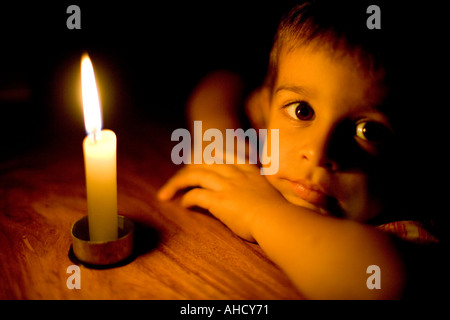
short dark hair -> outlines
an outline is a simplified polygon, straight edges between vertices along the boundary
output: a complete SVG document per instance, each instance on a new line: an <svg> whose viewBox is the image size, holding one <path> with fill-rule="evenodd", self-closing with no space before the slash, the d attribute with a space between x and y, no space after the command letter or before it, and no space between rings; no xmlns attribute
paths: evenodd
<svg viewBox="0 0 450 320"><path fill-rule="evenodd" d="M370 3L363 1L332 1L319 0L305 2L295 6L283 17L276 33L273 46L270 53L269 64L265 84L273 89L274 83L277 76L278 61L281 49L292 50L308 44L325 45L335 53L344 52L354 55L363 65L368 70L376 70L384 65L384 60L386 44L385 37L387 33L382 30L369 30L366 25L366 21L369 15L365 12Z"/></svg>

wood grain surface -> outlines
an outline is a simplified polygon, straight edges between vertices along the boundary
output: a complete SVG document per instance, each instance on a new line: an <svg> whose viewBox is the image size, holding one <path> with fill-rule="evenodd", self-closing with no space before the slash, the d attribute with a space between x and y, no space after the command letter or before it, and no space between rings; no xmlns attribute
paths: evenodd
<svg viewBox="0 0 450 320"><path fill-rule="evenodd" d="M0 164L0 299L301 299L302 297L282 271L269 260L257 244L246 242L235 235L225 226L211 215L187 210L178 206L177 201L163 203L156 200L155 195L158 188L179 168L170 161L170 151L174 144L170 140L170 130L153 126L145 126L133 133L116 131L118 139L118 201L119 213L132 219L136 225L136 233L134 253L127 263L109 269L92 269L78 263L72 256L70 231L73 223L85 215L87 209L83 157L80 139L62 139ZM81 289L69 289L65 283L70 275L66 269L73 264L81 265Z"/></svg>

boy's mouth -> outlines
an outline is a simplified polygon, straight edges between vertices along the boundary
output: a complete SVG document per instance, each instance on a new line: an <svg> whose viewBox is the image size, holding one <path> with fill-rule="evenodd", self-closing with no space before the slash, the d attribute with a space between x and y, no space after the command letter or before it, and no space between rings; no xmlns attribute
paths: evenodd
<svg viewBox="0 0 450 320"><path fill-rule="evenodd" d="M308 208L318 212L322 214L326 214L336 216L340 216L340 210L338 209L337 200L328 194L325 188L319 185L311 183L305 180L295 181L289 181L292 189L296 195L300 200L299 205L304 206Z"/></svg>

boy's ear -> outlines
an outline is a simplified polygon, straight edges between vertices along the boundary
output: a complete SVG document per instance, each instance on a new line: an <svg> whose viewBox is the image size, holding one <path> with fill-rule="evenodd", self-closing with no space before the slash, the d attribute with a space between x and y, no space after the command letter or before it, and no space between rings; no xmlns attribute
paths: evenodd
<svg viewBox="0 0 450 320"><path fill-rule="evenodd" d="M251 93L246 102L246 113L249 118L252 125L255 129L260 129L267 128L268 121L269 117L270 107L270 89L266 86L261 86L260 88L256 89Z"/></svg>

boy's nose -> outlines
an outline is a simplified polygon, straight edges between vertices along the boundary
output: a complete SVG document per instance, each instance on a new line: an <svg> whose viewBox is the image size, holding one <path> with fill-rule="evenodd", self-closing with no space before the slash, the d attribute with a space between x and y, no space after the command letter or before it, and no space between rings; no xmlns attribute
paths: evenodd
<svg viewBox="0 0 450 320"><path fill-rule="evenodd" d="M330 171L335 171L339 170L339 166L337 161L330 158L326 156L325 152L309 148L311 149L304 150L301 155L302 159L303 160L314 166L319 166L324 168Z"/></svg>
<svg viewBox="0 0 450 320"><path fill-rule="evenodd" d="M337 159L338 158L334 156L335 152L331 152L332 146L332 137L330 133L326 132L312 132L308 140L309 141L304 141L304 143L300 150L300 154L301 160L307 162L309 165L322 167L330 171L335 171L339 170L339 164Z"/></svg>

